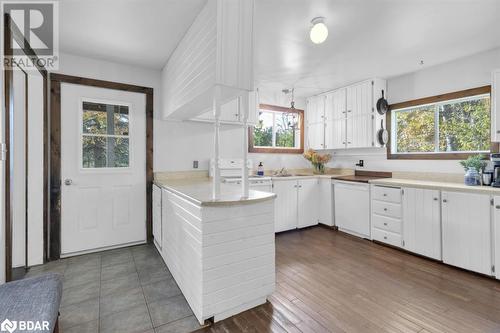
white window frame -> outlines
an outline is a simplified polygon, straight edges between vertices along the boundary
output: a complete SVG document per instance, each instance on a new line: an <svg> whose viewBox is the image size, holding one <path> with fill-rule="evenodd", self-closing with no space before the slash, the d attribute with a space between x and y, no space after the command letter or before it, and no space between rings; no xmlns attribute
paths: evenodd
<svg viewBox="0 0 500 333"><path fill-rule="evenodd" d="M81 97L78 102L79 117L78 118L78 130L79 136L77 142L78 146L77 150L79 153L79 168L80 172L85 173L91 172L94 173L108 173L110 172L117 173L121 172L126 173L130 173L133 169L133 138L132 134L133 122L133 107L132 103L110 100ZM124 138L128 138L129 146L129 163L127 167L107 167L109 166L98 168L83 168L83 136L107 137ZM86 102L109 105L124 106L128 107L129 117L128 136L122 135L94 134L83 133L83 103Z"/></svg>
<svg viewBox="0 0 500 333"><path fill-rule="evenodd" d="M483 151L439 151L439 109L444 105L479 99L486 97L490 98L490 106L491 104L491 97L489 93L488 93L447 100L440 102L417 105L409 107L391 110L391 139L391 154L396 155L404 155L427 154L431 155L434 154L460 154L489 153L489 150ZM434 144L434 152L401 152L397 151L397 113L413 110L419 108L427 107L428 106L434 106L434 131L435 135ZM493 122L492 117L490 117L490 122Z"/></svg>

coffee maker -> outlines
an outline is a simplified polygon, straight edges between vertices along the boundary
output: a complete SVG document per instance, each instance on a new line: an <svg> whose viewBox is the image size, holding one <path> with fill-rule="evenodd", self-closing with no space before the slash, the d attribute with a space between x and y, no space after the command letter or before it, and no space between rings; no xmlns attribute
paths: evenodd
<svg viewBox="0 0 500 333"><path fill-rule="evenodd" d="M493 180L491 186L496 187L500 187L500 153L494 153L490 154L490 159L492 164L493 174Z"/></svg>

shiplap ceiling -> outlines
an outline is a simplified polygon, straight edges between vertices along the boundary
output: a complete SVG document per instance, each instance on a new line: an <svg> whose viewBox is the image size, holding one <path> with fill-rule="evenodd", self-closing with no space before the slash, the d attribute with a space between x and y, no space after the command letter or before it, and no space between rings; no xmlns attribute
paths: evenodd
<svg viewBox="0 0 500 333"><path fill-rule="evenodd" d="M297 96L306 96L370 77L391 77L495 48L500 46L500 0L256 0L256 76L259 86L279 91L283 88L296 87ZM61 51L79 55L156 69L161 69L199 11L207 0L60 0L60 39ZM308 36L310 20L317 16L325 16L330 35L324 44L317 45L311 43ZM424 59L424 66L418 63Z"/></svg>

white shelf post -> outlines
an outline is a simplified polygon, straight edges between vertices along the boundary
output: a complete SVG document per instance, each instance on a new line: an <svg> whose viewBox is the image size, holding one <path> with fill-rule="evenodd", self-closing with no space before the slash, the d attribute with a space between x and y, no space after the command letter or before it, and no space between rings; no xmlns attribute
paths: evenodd
<svg viewBox="0 0 500 333"><path fill-rule="evenodd" d="M249 105L249 93L245 91L238 99L238 107L240 110L240 115L243 125L243 156L242 179L242 197L247 198L249 195L249 174L247 165L248 157L248 127Z"/></svg>
<svg viewBox="0 0 500 333"><path fill-rule="evenodd" d="M219 147L220 143L220 115L221 111L220 98L220 87L216 85L214 89L213 104L213 109L215 122L214 123L214 166L213 179L212 196L214 200L220 199L221 186L220 171L220 151Z"/></svg>

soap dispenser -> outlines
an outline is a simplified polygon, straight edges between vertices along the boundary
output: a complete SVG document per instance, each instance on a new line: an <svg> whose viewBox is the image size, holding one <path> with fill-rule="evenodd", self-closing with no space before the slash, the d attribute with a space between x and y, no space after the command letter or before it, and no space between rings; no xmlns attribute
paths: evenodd
<svg viewBox="0 0 500 333"><path fill-rule="evenodd" d="M264 176L264 169L263 164L264 163L260 162L257 169L257 175L260 176Z"/></svg>

